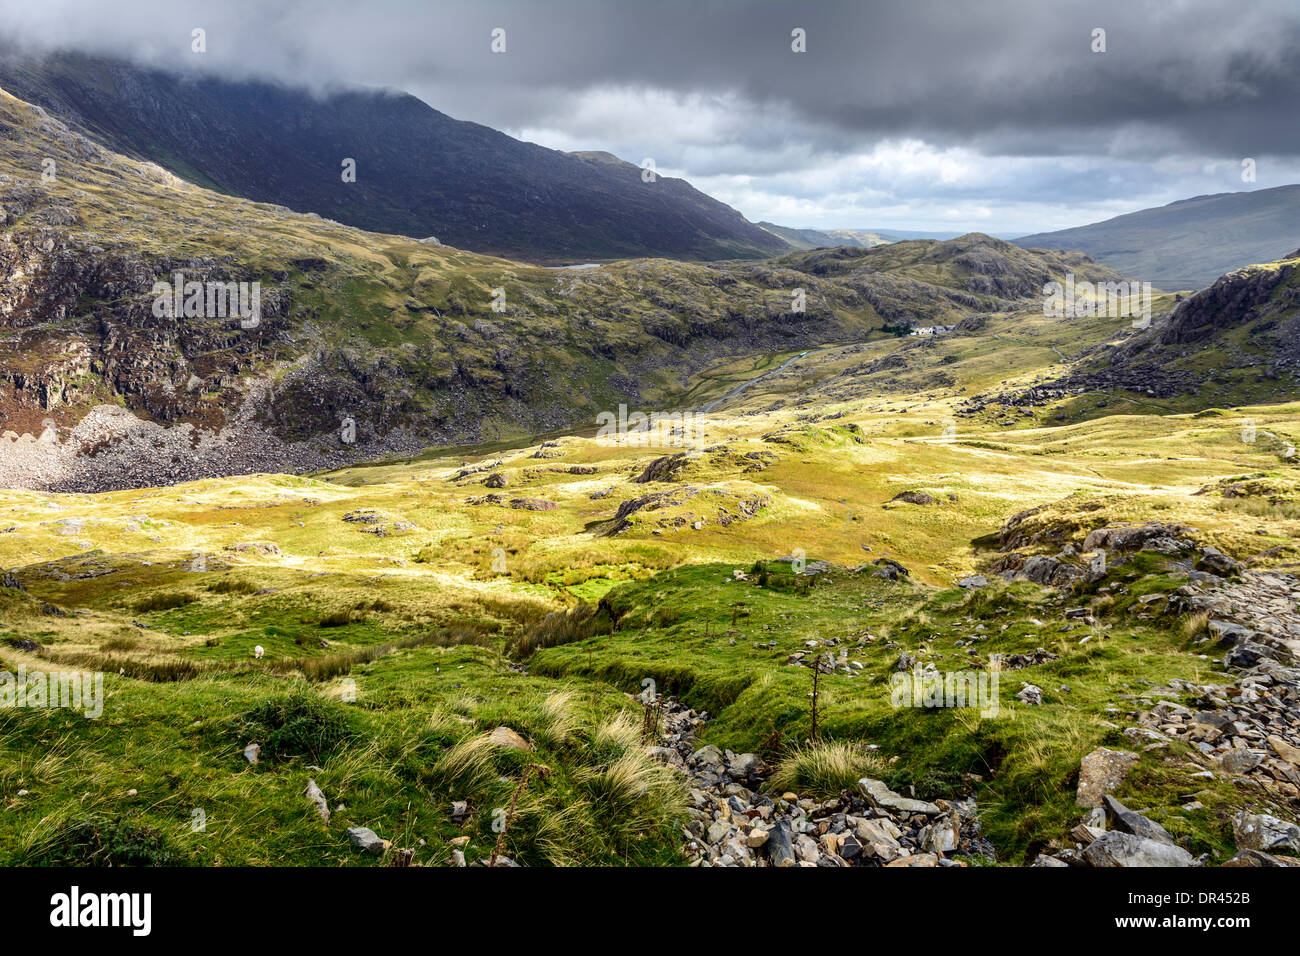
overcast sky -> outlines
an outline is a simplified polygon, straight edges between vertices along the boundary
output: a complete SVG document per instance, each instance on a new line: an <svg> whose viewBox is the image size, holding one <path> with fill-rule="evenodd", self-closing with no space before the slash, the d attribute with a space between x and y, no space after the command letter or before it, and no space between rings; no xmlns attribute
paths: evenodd
<svg viewBox="0 0 1300 956"><path fill-rule="evenodd" d="M1047 0L780 2L617 0L505 3L485 0L0 0L0 32L34 48L79 49L131 58L150 65L275 80L322 89L345 83L406 89L440 110L558 150L604 149L636 164L651 157L662 174L678 175L754 219L794 226L979 231L1011 235L1077 225L1195 195L1300 183L1300 3L1295 0L1091 0L1081 3ZM191 53L191 29L207 32L207 54ZM491 30L505 29L506 52L491 52ZM806 53L791 51L793 29L806 30ZM1242 182L1244 158L1256 160L1256 182ZM1105 52L1092 52L1097 28L1105 30Z"/></svg>

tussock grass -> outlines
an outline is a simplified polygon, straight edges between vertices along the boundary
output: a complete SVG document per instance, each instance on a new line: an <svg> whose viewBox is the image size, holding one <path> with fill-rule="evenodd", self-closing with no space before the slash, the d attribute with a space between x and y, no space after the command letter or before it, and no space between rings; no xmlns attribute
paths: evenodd
<svg viewBox="0 0 1300 956"><path fill-rule="evenodd" d="M257 593L260 589L256 583L238 578L224 578L207 585L207 590L212 593L223 595L251 595Z"/></svg>
<svg viewBox="0 0 1300 956"><path fill-rule="evenodd" d="M779 761L768 781L768 789L775 792L809 793L819 797L831 797L845 790L856 790L858 780L865 776L878 777L882 775L886 765L880 757L848 742L838 741L822 741L801 746L790 752Z"/></svg>
<svg viewBox="0 0 1300 956"><path fill-rule="evenodd" d="M147 613L165 611L183 607L199 600L199 596L191 592L163 592L145 597L134 602L131 607L138 613Z"/></svg>
<svg viewBox="0 0 1300 956"><path fill-rule="evenodd" d="M456 797L485 789L495 777L498 748L487 733L463 738L447 751L427 773L427 783L435 793Z"/></svg>
<svg viewBox="0 0 1300 956"><path fill-rule="evenodd" d="M336 750L355 735L349 713L340 706L326 701L311 691L303 689L261 703L232 724L230 735L235 744L242 748L246 743L255 742L261 746L263 756L272 759L301 758L316 762Z"/></svg>
<svg viewBox="0 0 1300 956"><path fill-rule="evenodd" d="M592 736L592 748L597 755L612 759L639 745L641 740L641 727L635 718L627 712L619 712L599 725Z"/></svg>
<svg viewBox="0 0 1300 956"><path fill-rule="evenodd" d="M577 712L574 693L570 691L559 691L544 698L541 707L543 718L535 734L552 747L562 747L568 743L580 726L580 718Z"/></svg>
<svg viewBox="0 0 1300 956"><path fill-rule="evenodd" d="M630 748L605 768L588 768L579 775L579 784L590 800L594 814L601 820L620 829L627 836L650 828L663 818L679 815L685 807L686 797L680 778L671 770L648 755L644 750Z"/></svg>
<svg viewBox="0 0 1300 956"><path fill-rule="evenodd" d="M542 648L553 647L585 640L591 637L609 633L613 627L607 606L584 603L564 611L550 613L537 625L523 634L514 645L513 652L517 657L526 658Z"/></svg>

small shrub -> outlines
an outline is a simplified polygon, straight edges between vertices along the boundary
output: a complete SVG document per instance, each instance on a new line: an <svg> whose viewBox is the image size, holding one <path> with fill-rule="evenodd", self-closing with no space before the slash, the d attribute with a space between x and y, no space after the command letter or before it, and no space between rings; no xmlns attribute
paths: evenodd
<svg viewBox="0 0 1300 956"><path fill-rule="evenodd" d="M339 705L328 702L312 693L302 691L263 703L235 722L234 731L236 742L241 748L249 742L259 742L263 754L273 759L296 757L317 761L337 748L354 735L347 712Z"/></svg>
<svg viewBox="0 0 1300 956"><path fill-rule="evenodd" d="M22 854L21 864L32 866L87 866L94 867L131 866L152 867L185 865L186 859L171 848L162 834L150 827L123 820L109 820L98 816L64 823L47 836L38 840Z"/></svg>
<svg viewBox="0 0 1300 956"><path fill-rule="evenodd" d="M208 591L217 594L237 594L248 595L256 593L260 589L257 584L237 578L227 578L215 582L207 586Z"/></svg>
<svg viewBox="0 0 1300 956"><path fill-rule="evenodd" d="M162 592L138 600L132 606L137 613L146 613L170 610L185 606L198 600L198 595L188 592Z"/></svg>

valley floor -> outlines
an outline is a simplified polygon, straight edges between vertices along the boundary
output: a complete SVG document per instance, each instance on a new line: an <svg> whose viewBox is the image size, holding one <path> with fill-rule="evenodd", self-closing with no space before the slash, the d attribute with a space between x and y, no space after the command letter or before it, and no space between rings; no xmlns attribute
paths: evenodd
<svg viewBox="0 0 1300 956"><path fill-rule="evenodd" d="M574 436L463 459L436 455L305 477L262 475L95 495L0 492L0 671L16 674L102 673L102 714L43 706L0 708L0 859L12 863L328 865L367 862L454 864L504 859L522 864L1090 864L1155 857L1212 862L1296 855L1300 732L1295 663L1300 522L1294 466L1266 441L1242 443L1243 421L1280 437L1300 433L1300 405L1182 415L1123 415L1058 426L955 420L952 398L873 399L771 410L752 395L706 418L692 450ZM998 676L992 706L905 706L898 691L940 675Z"/></svg>

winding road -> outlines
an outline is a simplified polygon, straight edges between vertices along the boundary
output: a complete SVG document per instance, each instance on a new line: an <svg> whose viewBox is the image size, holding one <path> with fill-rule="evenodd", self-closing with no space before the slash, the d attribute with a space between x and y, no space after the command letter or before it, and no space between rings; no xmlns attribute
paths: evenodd
<svg viewBox="0 0 1300 956"><path fill-rule="evenodd" d="M722 404L737 396L755 384L779 373L801 359L833 351L841 346L833 346L802 353L791 358L776 368L744 382L717 398L703 406L700 410L701 414L710 412Z"/></svg>

